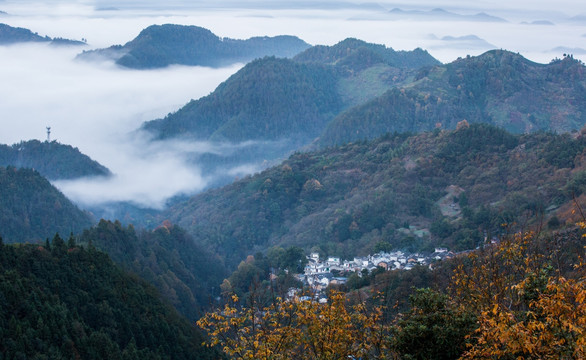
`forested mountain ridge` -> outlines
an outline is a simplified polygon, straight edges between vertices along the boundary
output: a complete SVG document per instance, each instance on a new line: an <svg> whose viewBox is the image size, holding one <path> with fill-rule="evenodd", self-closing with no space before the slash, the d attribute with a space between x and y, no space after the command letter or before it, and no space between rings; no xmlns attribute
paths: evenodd
<svg viewBox="0 0 586 360"><path fill-rule="evenodd" d="M73 204L59 191L37 172L29 169L10 167L0 167L0 234L6 242L38 242L52 236L57 232L66 234L78 232L92 225L93 221L90 215L82 211Z"/></svg>
<svg viewBox="0 0 586 360"><path fill-rule="evenodd" d="M269 57L252 61L219 86L210 95L192 101L177 111L163 118L144 123L142 129L152 134L154 140L173 138L181 138L189 140L206 140L237 145L237 150L228 153L195 155L190 159L216 178L214 185L225 184L232 181L233 177L225 177L225 169L237 168L243 165L263 168L287 156L293 151L309 144L317 137L334 117L345 109L380 95L388 89L413 80L417 70L404 64L401 59L407 58L414 64L438 64L436 60L423 51L396 52L381 45L376 45L353 39L348 39L332 47L313 47L292 60Z"/></svg>
<svg viewBox="0 0 586 360"><path fill-rule="evenodd" d="M376 137L388 132L413 132L430 131L437 127L444 129L454 129L459 121L482 122L499 126L515 133L546 131L567 132L580 129L586 122L586 69L583 63L568 56L553 61L546 65L534 63L517 54L501 50L493 50L479 56L459 59L451 63L421 70L413 83L394 89L367 103L351 109L332 120L320 138L318 143L325 145Z"/></svg>
<svg viewBox="0 0 586 360"><path fill-rule="evenodd" d="M195 322L201 315L202 309L206 309L212 305L213 297L219 294L218 286L226 275L223 262L219 258L200 246L180 227L165 223L154 230L135 231L132 225L124 226L118 221L113 222L101 220L96 226L85 230L79 235L78 240L80 244L90 244L107 253L111 259L125 269L137 275L157 288L163 297L181 313L189 319ZM214 286L216 290L214 295Z"/></svg>
<svg viewBox="0 0 586 360"><path fill-rule="evenodd" d="M82 177L99 176L107 176L111 175L110 171L105 167L82 153L76 148L69 145L61 144L55 141L49 142L43 142L36 140L30 140L11 145L12 146L0 144L0 166L10 166L34 169L42 175L50 180L68 180Z"/></svg>
<svg viewBox="0 0 586 360"><path fill-rule="evenodd" d="M247 62L257 58L268 56L291 57L311 46L295 36L255 37L245 40L220 38L207 29L196 26L187 26L171 24L163 25L153 25L142 30L138 36L124 45L116 45L109 48L82 52L77 58L89 60L98 57L103 57L115 60L117 64L128 68L141 69L149 69L165 67L171 65L181 65L219 67L241 62Z"/></svg>
<svg viewBox="0 0 586 360"><path fill-rule="evenodd" d="M358 142L310 153L297 153L280 165L222 188L207 191L169 209L161 216L185 228L195 239L226 259L227 266L233 268L246 256L276 245L283 247L293 245L327 254L348 257L373 253L375 249L433 250L434 246L446 246L453 250L465 250L475 248L485 237L502 232L501 223L525 223L550 209L545 217L553 219L550 226L559 226L568 215L562 211L558 220L554 210L571 200L571 194L580 195L584 190L584 151L586 143L583 137L545 133L514 135L492 126L462 122L458 130L429 132L418 135L387 135L371 142Z"/></svg>
<svg viewBox="0 0 586 360"><path fill-rule="evenodd" d="M332 118L344 109L356 103L381 94L387 89L413 79L418 67L435 65L440 63L421 49L408 52L397 52L392 49L354 39L347 39L334 46L314 46L296 56L293 60L268 57L251 62L223 83L211 94L198 100L193 100L182 108L164 118L145 123L143 128L153 133L156 138L185 136L203 139L236 141L253 140L280 140L284 138L298 137L303 141L318 135Z"/></svg>
<svg viewBox="0 0 586 360"><path fill-rule="evenodd" d="M363 70L376 64L382 63L393 67L411 69L417 69L427 66L437 65L441 64L426 51L419 48L409 51L396 51L383 45L370 43L354 38L348 38L332 46L316 45L300 53L293 58L296 61L306 63L320 63L326 65L335 65L353 71L358 71Z"/></svg>
<svg viewBox="0 0 586 360"><path fill-rule="evenodd" d="M342 109L341 100L336 91L336 76L332 70L324 66L300 64L291 60L269 57L253 61L217 87L213 93L198 100L193 100L175 113L170 114L165 118L144 123L143 128L161 138L184 136L202 140L206 139L236 142L250 140L280 140L287 137L296 137L303 141L317 135L329 120Z"/></svg>
<svg viewBox="0 0 586 360"><path fill-rule="evenodd" d="M49 43L52 45L86 45L85 42L60 38L51 38L47 36L41 36L25 28L13 27L6 24L0 23L0 45L5 45L30 42L45 43Z"/></svg>
<svg viewBox="0 0 586 360"><path fill-rule="evenodd" d="M0 352L6 359L28 358L124 359L215 359L220 356L214 351L202 346L203 336L185 319L179 316L176 311L162 301L154 288L136 277L127 274L113 264L108 256L92 247L78 247L72 238L67 243L56 234L52 242L47 241L45 245L3 245L0 240L0 343Z"/></svg>

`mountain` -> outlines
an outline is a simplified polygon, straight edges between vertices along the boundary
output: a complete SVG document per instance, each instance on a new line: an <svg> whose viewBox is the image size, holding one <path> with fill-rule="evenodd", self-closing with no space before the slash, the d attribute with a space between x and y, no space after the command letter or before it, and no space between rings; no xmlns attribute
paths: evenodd
<svg viewBox="0 0 586 360"><path fill-rule="evenodd" d="M34 169L42 175L50 180L63 180L94 176L107 176L111 175L110 171L105 167L83 154L76 148L69 145L61 144L55 141L49 142L43 142L35 140L21 142L11 146L0 144L0 166L10 166L28 168Z"/></svg>
<svg viewBox="0 0 586 360"><path fill-rule="evenodd" d="M318 45L310 48L294 57L294 60L302 63L327 65L335 68L339 76L337 89L346 107L352 107L383 94L388 89L406 84L412 81L418 69L441 64L426 51L418 48L411 51L396 51L383 45L369 43L353 38L348 38L332 46L324 46Z"/></svg>
<svg viewBox="0 0 586 360"><path fill-rule="evenodd" d="M279 140L293 136L305 141L318 135L332 118L344 108L353 104L352 93L366 93L373 97L396 85L410 79L421 66L439 65L438 61L420 48L410 52L402 51L398 52L384 46L366 43L355 39L347 39L333 46L315 46L296 56L293 60L268 57L251 62L223 83L211 94L198 100L193 100L181 109L165 118L148 122L142 127L160 138L191 136L199 139L222 140L235 142L249 140ZM369 89L356 92L358 82Z"/></svg>
<svg viewBox="0 0 586 360"><path fill-rule="evenodd" d="M399 8L395 8L389 11L390 18L402 19L406 19L426 21L460 21L483 22L506 22L506 20L501 18L484 13L483 12L472 15L464 15L444 10L445 9L437 8L428 11L414 10L404 10Z"/></svg>
<svg viewBox="0 0 586 360"><path fill-rule="evenodd" d="M57 235L43 246L33 245L4 245L0 242L0 317L0 349L4 358L39 359L43 358L114 359L214 359L221 357L216 352L202 345L204 338L198 330L184 318L180 317L174 309L162 301L154 288L133 275L129 275L113 264L109 257L91 246L85 248L76 246L72 238L67 244Z"/></svg>
<svg viewBox="0 0 586 360"><path fill-rule="evenodd" d="M318 63L326 65L335 65L353 71L360 71L377 64L384 64L395 68L416 69L426 66L438 65L441 63L424 50L418 48L412 51L396 51L383 45L370 43L354 38L348 38L332 46L316 45L295 56L293 60L304 63Z"/></svg>
<svg viewBox="0 0 586 360"><path fill-rule="evenodd" d="M222 262L219 258L200 246L182 229L167 222L151 231L136 231L132 225L124 226L118 221L113 222L102 220L94 227L83 231L79 238L80 244L90 244L107 253L111 259L125 269L139 276L156 287L164 298L186 317L193 321L198 319L203 309L207 309L212 303L213 297L219 294L218 286L226 275Z"/></svg>
<svg viewBox="0 0 586 360"><path fill-rule="evenodd" d="M193 100L178 111L162 119L146 123L143 128L156 134L162 138L188 135L201 140L205 139L236 142L248 140L280 140L291 135L307 139L317 135L334 114L341 110L342 104L336 92L336 78L332 70L322 66L300 64L291 60L269 57L251 62L221 85L211 94L198 100Z"/></svg>
<svg viewBox="0 0 586 360"><path fill-rule="evenodd" d="M333 118L345 109L380 95L390 88L412 81L418 70L418 66L429 66L440 64L426 52L418 49L411 52L396 51L381 45L370 44L354 39L347 39L332 47L318 46L309 49L292 59L281 59L269 57L252 61L223 83L211 94L197 100L193 100L176 112L144 124L142 129L150 132L155 140L177 138L238 144L234 151L226 150L203 155L194 155L192 160L202 167L206 173L225 174L227 169L236 169L244 165L258 169L313 141ZM223 184L233 180L233 176L224 179Z"/></svg>
<svg viewBox="0 0 586 360"><path fill-rule="evenodd" d="M53 235L57 232L64 234L80 231L92 225L93 221L89 215L80 210L36 171L29 169L18 169L14 167L0 167L0 235L8 242L40 241Z"/></svg>
<svg viewBox="0 0 586 360"><path fill-rule="evenodd" d="M458 122L465 119L469 122L483 122L499 126L516 133L544 131L568 132L582 128L586 122L586 69L583 63L568 56L545 65L534 63L517 54L501 50L493 50L479 56L459 59L451 63L421 70L414 82L400 88L394 88L365 104L352 108L331 121L319 140L320 145L326 145L380 136L387 132L412 132L429 131L435 128L454 129Z"/></svg>
<svg viewBox="0 0 586 360"><path fill-rule="evenodd" d="M295 36L255 37L245 40L241 40L226 38L220 38L207 29L195 26L186 26L170 24L164 25L152 25L143 30L136 38L122 46L118 45L105 49L86 51L78 55L79 59L88 60L103 58L114 59L118 65L130 68L139 69L148 69L165 67L173 64L195 66L221 67L241 62L247 62L256 58L267 56L291 57L311 46Z"/></svg>
<svg viewBox="0 0 586 360"><path fill-rule="evenodd" d="M497 47L489 43L485 40L475 35L455 36L444 36L440 39L439 39L433 35L429 37L435 40L439 40L445 44L449 43L450 48L457 48L469 51L473 49L485 50L493 49Z"/></svg>
<svg viewBox="0 0 586 360"><path fill-rule="evenodd" d="M566 134L538 133L527 135L514 135L493 126L462 122L457 130L428 132L417 135L400 134L388 135L370 142L362 141L309 153L296 153L282 164L219 189L209 190L167 210L162 217L185 228L196 240L224 258L228 267L233 269L245 257L273 246L298 246L304 249L347 258L374 253L377 248L403 249L414 252L444 246L456 251L472 249L482 242L484 237L501 232L503 223L522 224L542 216L554 219L556 209L584 192L586 164L584 154L586 140L582 135L575 139ZM560 215L560 220L552 220L552 225L563 223L566 215Z"/></svg>
<svg viewBox="0 0 586 360"><path fill-rule="evenodd" d="M0 45L6 45L18 43L31 42L44 42L49 43L52 45L86 45L85 42L79 41L60 38L51 38L47 36L41 36L36 33L34 33L29 30L24 28L12 27L6 24L0 23Z"/></svg>

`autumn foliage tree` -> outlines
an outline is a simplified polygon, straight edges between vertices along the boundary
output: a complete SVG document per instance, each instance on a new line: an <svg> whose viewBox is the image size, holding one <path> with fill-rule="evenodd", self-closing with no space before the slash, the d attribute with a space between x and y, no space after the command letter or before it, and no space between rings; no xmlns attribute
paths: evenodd
<svg viewBox="0 0 586 360"><path fill-rule="evenodd" d="M198 321L198 325L207 332L211 339L211 346L217 345L233 359L322 359L327 360L355 358L389 358L388 340L389 326L383 322L383 312L381 308L367 309L365 302L350 307L347 303L344 294L337 292L332 292L326 304L311 300L285 300L278 298L268 306L260 306L254 303L246 307L238 306L238 299L234 294L232 301L217 311L209 313Z"/></svg>
<svg viewBox="0 0 586 360"><path fill-rule="evenodd" d="M478 315L478 327L471 336L468 348L461 358L467 359L586 359L586 285L584 275L584 264L581 260L576 266L573 272L566 274L552 266L554 260L550 254L556 254L556 249L550 248L549 255L538 248L538 235L533 233L515 235L495 245L490 246L483 252L471 254L467 260L468 264L461 264L455 272L453 286L455 297L465 306L474 310ZM581 224L582 229L586 226Z"/></svg>

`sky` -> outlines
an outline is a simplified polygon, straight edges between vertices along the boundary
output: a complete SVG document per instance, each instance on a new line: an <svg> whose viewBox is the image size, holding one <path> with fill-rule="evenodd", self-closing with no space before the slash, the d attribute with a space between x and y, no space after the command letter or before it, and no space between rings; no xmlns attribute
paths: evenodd
<svg viewBox="0 0 586 360"><path fill-rule="evenodd" d="M202 26L223 37L246 38L253 36L295 35L311 44L333 45L349 36L401 50L409 50L420 47L444 63L469 55L478 55L495 47L517 52L533 61L546 63L566 52L586 61L586 1L448 1L414 0L407 2L306 1L202 1L90 0L68 1L0 0L0 23L26 28L41 35L74 39L88 39L88 50L129 42L148 25L169 23ZM82 206L117 201L131 201L143 207L162 208L168 198L178 194L190 194L204 189L210 178L184 159L189 152L222 151L231 144L196 144L172 143L152 145L135 131L145 121L155 119L177 110L189 101L208 94L245 64L218 69L176 66L159 70L140 71L121 69L110 63L85 63L74 60L79 48L55 48L40 44L30 45L0 46L0 143L11 144L24 140L46 138L46 126L52 126L52 139L74 146L109 168L115 175L112 179L54 183L68 196ZM501 18L505 22L480 22L417 16L393 17L388 11L395 8L427 12L438 7L462 15L472 15L482 12ZM241 175L246 169L226 169L230 174Z"/></svg>

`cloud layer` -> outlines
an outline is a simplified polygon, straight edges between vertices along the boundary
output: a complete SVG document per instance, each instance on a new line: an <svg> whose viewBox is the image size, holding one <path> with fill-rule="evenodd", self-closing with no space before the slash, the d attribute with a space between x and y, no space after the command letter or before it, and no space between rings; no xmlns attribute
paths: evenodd
<svg viewBox="0 0 586 360"><path fill-rule="evenodd" d="M561 50L582 48L586 27L571 18L586 14L586 3L564 0L560 2L516 0L498 3L491 2L447 1L440 4L427 0L415 0L403 3L378 2L382 6L340 6L341 2L321 1L312 9L303 9L301 1L260 2L256 1L220 2L160 1L64 1L0 0L0 9L9 15L0 15L0 22L29 29L42 35L75 39L87 38L90 48L99 48L128 42L148 25L169 23L204 26L219 36L242 38L263 35L295 35L310 43L331 45L349 37L386 45L399 50L423 47L443 63L468 55L477 55L493 47L515 51L534 61L545 63L562 55ZM167 199L180 193L191 193L204 189L210 178L187 158L193 153L230 151L233 145L177 142L152 144L135 132L142 122L158 118L178 109L190 100L206 95L243 65L220 69L178 67L149 71L122 70L109 63L86 63L73 61L80 48L54 48L41 44L0 47L0 143L10 144L23 140L45 138L45 126L51 126L53 139L75 146L113 171L117 175L108 180L88 180L56 183L64 193L82 205L128 200L144 207L162 207ZM439 7L465 16L484 12L508 20L503 23L433 20L417 21L387 16L392 8L428 11ZM254 164L225 170L230 177L260 169ZM335 9L328 9L324 4L337 4ZM586 55L581 51L575 57L585 59Z"/></svg>

